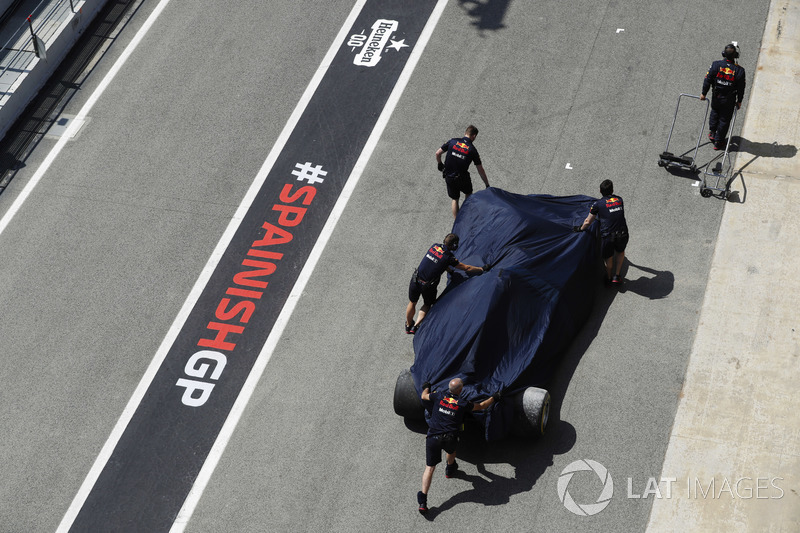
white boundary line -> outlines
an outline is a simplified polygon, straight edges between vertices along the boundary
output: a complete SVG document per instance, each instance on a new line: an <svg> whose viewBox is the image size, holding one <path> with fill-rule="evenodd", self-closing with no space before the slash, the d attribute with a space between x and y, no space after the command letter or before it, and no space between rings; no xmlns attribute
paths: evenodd
<svg viewBox="0 0 800 533"><path fill-rule="evenodd" d="M206 460L169 533L182 533L189 521L266 367L302 293L370 158L435 28L448 0L439 0L436 5L417 42L387 102L330 215L263 347Z"/></svg>

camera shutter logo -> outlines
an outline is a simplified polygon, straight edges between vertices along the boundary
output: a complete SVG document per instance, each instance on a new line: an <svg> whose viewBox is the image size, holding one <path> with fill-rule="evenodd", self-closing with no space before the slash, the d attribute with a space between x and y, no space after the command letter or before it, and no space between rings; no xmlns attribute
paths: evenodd
<svg viewBox="0 0 800 533"><path fill-rule="evenodd" d="M611 476L607 469L601 464L596 461L589 459L583 459L572 462L562 470L557 483L557 489L560 500L569 511L577 515L584 516L589 516L594 515L602 511L610 502L613 495L613 481ZM595 503L579 504L574 501L567 489L574 473L580 471L593 471L604 485L601 493Z"/></svg>

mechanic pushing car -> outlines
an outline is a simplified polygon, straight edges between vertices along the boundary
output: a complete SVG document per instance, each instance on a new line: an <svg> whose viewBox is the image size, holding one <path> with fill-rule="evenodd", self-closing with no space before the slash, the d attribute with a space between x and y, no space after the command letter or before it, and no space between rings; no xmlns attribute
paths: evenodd
<svg viewBox="0 0 800 533"><path fill-rule="evenodd" d="M458 469L456 458L456 450L458 443L458 433L462 425L465 415L470 412L484 410L500 399L500 392L496 392L493 396L478 403L459 398L463 388L463 381L459 378L453 378L449 383L448 391L431 391L431 384L427 382L423 384L421 399L425 402L431 402L431 415L428 421L429 428L426 438L426 467L422 477L422 490L418 492L417 496L420 514L428 513L427 498L436 466L441 462L441 453L443 449L446 453L447 463L444 474L450 479Z"/></svg>
<svg viewBox="0 0 800 533"><path fill-rule="evenodd" d="M464 264L458 261L452 253L458 249L459 237L455 234L451 233L446 235L442 243L434 243L429 249L412 276L409 286L409 301L406 311L405 331L409 334L416 333L418 326L436 299L437 293L437 287L441 276L445 271L455 269L463 270L468 274L480 274L489 269ZM416 305L421 295L423 299L423 305L415 322Z"/></svg>
<svg viewBox="0 0 800 533"><path fill-rule="evenodd" d="M628 229L624 213L623 201L621 197L614 194L612 181L607 179L600 184L600 193L602 197L591 206L589 214L580 227L575 227L575 231L585 231L597 217L600 221L601 247L601 256L605 264L606 272L605 285L622 285L620 274L625 255L625 251L629 238ZM612 268L614 273L612 278Z"/></svg>

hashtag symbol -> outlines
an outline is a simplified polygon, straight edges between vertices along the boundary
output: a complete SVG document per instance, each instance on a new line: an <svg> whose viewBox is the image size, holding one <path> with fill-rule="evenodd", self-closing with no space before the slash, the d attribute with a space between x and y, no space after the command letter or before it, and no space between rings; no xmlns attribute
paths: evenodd
<svg viewBox="0 0 800 533"><path fill-rule="evenodd" d="M327 171L323 171L321 165L312 166L312 162L307 162L303 164L297 163L294 167L299 170L293 170L292 174L296 176L298 181L306 180L310 184L321 183L325 180L318 176L323 176L327 175Z"/></svg>

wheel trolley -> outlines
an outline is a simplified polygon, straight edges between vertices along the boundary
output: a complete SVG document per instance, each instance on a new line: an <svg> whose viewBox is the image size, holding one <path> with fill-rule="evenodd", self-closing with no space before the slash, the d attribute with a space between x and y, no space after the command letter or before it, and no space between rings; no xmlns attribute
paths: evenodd
<svg viewBox="0 0 800 533"><path fill-rule="evenodd" d="M675 167L697 173L697 167L696 163L697 155L709 110L710 100L706 99L705 113L701 122L693 157L686 154L677 156L669 151L669 147L676 122L682 98L692 98L700 100L700 96L688 94L680 94L678 98L673 121L667 141L665 151L659 155L658 166L668 168Z"/></svg>
<svg viewBox="0 0 800 533"><path fill-rule="evenodd" d="M725 148L720 161L719 159L712 168L710 162L703 171L703 179L700 188L700 193L702 197L707 198L715 194L726 199L730 196L730 188L732 163L729 155L731 144L732 133L734 130L737 112L737 108L735 106L734 109L729 129L729 133ZM712 179L715 180L713 186L709 184Z"/></svg>

